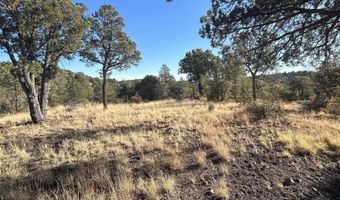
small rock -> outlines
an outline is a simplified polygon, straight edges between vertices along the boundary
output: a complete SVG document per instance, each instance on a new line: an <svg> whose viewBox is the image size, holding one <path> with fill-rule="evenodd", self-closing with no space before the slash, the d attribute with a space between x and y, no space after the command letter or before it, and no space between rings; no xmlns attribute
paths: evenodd
<svg viewBox="0 0 340 200"><path fill-rule="evenodd" d="M174 129L170 127L171 128L166 128L163 133L163 134L170 135L175 133L175 130Z"/></svg>
<svg viewBox="0 0 340 200"><path fill-rule="evenodd" d="M286 178L283 183L283 186L290 186L294 184L296 182L294 180L290 178Z"/></svg>
<svg viewBox="0 0 340 200"><path fill-rule="evenodd" d="M294 182L299 183L303 182L302 181L301 179L294 179Z"/></svg>

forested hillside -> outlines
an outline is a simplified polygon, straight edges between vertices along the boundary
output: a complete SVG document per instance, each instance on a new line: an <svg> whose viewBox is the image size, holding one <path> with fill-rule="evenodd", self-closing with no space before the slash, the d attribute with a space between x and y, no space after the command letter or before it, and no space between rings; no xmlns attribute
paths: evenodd
<svg viewBox="0 0 340 200"><path fill-rule="evenodd" d="M108 79L107 90L108 101L111 103L136 102L166 99L196 99L200 97L194 83L184 80L176 80L170 72L168 67L165 65L161 67L159 76L147 76L142 80L128 80L118 81L114 79ZM102 82L101 78L92 77L80 72L77 73L67 70L58 69L54 79L51 84L49 100L49 105L53 107L59 105L73 105L82 103L93 102L101 103L102 99L102 95L101 88ZM267 75L258 77L260 81L258 85L259 94L259 98L266 100L272 98L276 98L284 101L309 100L315 96L315 72L302 71ZM216 101L225 100L246 101L250 99L251 92L250 79L245 72L238 74L236 78L227 72L226 74L230 76L230 79L223 80L223 83L216 83L211 76L207 75L204 81L204 95L210 100ZM11 113L27 110L28 106L25 99L25 95L20 88L19 82L9 73L10 63L1 63L0 80L0 91L1 107L0 111L2 114ZM219 91L215 91L218 84L223 84L224 90L218 94ZM39 79L36 84L39 85Z"/></svg>

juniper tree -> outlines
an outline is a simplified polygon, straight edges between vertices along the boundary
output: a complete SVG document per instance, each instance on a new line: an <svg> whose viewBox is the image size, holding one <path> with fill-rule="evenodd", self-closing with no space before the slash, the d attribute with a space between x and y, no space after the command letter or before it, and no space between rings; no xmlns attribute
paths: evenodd
<svg viewBox="0 0 340 200"><path fill-rule="evenodd" d="M161 85L161 91L162 95L161 96L162 98L166 98L169 97L169 89L172 83L173 84L175 82L175 78L174 77L170 72L170 70L168 66L164 64L161 68L159 72L159 77L158 75Z"/></svg>
<svg viewBox="0 0 340 200"><path fill-rule="evenodd" d="M266 45L270 43L276 47L279 55L279 59L287 62L296 61L303 62L302 56L306 56L312 58L313 62L317 60L324 60L335 54L339 50L340 16L340 2L336 0L249 0L212 0L212 8L208 11L207 15L201 18L202 28L200 32L202 36L210 39L213 46L217 46L221 47L233 45L233 38L245 32L250 32L257 28L271 34L271 39L262 45Z"/></svg>
<svg viewBox="0 0 340 200"><path fill-rule="evenodd" d="M83 5L75 5L69 0L2 0L0 3L0 49L8 55L13 66L11 70L12 74L19 80L21 86L27 97L31 118L34 123L38 123L43 121L47 112L49 89L50 82L53 77L60 59L64 58L68 58L79 49L84 32L86 28L86 24L83 18L83 13L85 10ZM39 78L40 84L40 92L36 83Z"/></svg>

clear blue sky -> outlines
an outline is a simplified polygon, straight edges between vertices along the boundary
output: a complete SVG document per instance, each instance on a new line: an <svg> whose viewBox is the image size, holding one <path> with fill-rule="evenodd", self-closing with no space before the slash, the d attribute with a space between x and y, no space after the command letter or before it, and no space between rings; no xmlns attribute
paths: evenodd
<svg viewBox="0 0 340 200"><path fill-rule="evenodd" d="M118 11L125 20L126 25L125 30L130 37L137 43L138 47L142 54L142 60L138 66L122 72L114 71L111 78L126 79L142 78L146 75L150 74L157 75L162 64L167 64L170 68L172 73L178 77L178 63L184 57L185 53L195 48L211 49L209 40L201 38L198 33L200 26L200 17L206 14L211 5L211 0L179 0L169 3L164 0L74 0L74 2L81 2L87 5L91 14L94 11L104 4L112 4ZM72 61L61 61L61 67L65 69L69 69L73 71L81 71L92 76L97 76L99 67L88 67L76 59Z"/></svg>

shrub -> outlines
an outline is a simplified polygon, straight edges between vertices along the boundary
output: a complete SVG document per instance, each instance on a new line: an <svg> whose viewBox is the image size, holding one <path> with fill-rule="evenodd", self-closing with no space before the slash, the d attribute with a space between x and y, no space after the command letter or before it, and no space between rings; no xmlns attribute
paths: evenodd
<svg viewBox="0 0 340 200"><path fill-rule="evenodd" d="M212 103L209 103L208 108L209 113L210 112L214 111L215 107L216 106Z"/></svg>
<svg viewBox="0 0 340 200"><path fill-rule="evenodd" d="M142 97L138 95L137 95L130 97L130 102L133 103L141 103L142 101Z"/></svg>
<svg viewBox="0 0 340 200"><path fill-rule="evenodd" d="M331 114L337 117L339 117L340 115L340 97L336 97L329 101L325 109L326 112Z"/></svg>
<svg viewBox="0 0 340 200"><path fill-rule="evenodd" d="M308 111L314 111L319 112L323 109L327 107L328 101L325 95L320 94L320 95L305 103L304 105L304 109Z"/></svg>
<svg viewBox="0 0 340 200"><path fill-rule="evenodd" d="M245 109L246 111L250 116L253 121L257 121L270 118L275 118L282 117L284 114L284 112L282 108L279 104L270 102L253 102L248 104L247 104Z"/></svg>

